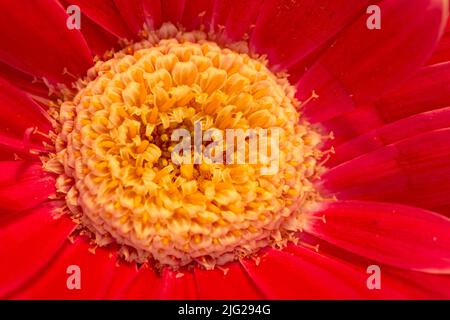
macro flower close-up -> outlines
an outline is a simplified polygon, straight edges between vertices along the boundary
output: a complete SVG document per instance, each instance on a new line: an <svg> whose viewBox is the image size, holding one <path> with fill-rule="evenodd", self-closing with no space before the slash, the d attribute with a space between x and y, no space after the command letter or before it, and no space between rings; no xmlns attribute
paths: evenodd
<svg viewBox="0 0 450 320"><path fill-rule="evenodd" d="M448 0L0 0L0 299L250 299L450 299L450 29Z"/></svg>

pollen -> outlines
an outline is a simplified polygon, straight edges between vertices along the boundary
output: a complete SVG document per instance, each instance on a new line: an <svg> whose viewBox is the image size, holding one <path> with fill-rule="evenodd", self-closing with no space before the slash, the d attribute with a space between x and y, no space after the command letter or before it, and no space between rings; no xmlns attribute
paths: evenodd
<svg viewBox="0 0 450 320"><path fill-rule="evenodd" d="M300 104L295 98L295 90L284 76L271 72L265 60L242 51L219 45L202 33L185 33L166 26L171 31L149 34L150 40L145 40L113 54L109 60L96 62L74 95L66 97L57 107L55 144L57 152L44 166L53 168L59 163L58 192L63 194L71 213L99 246L115 243L125 259L171 266L178 268L195 262L210 268L250 255L267 246L280 247L302 229L307 212L320 198L313 182L320 172L320 134L302 117ZM170 155L178 142L172 140L172 133L179 128L193 133L196 121L205 129L215 128L222 133L229 129L279 129L279 155L276 172L264 175L259 162L244 161L238 164L214 163L203 158L200 163L176 164ZM236 159L249 160L249 141L245 139L246 149L233 151ZM163 40L161 33L171 36Z"/></svg>

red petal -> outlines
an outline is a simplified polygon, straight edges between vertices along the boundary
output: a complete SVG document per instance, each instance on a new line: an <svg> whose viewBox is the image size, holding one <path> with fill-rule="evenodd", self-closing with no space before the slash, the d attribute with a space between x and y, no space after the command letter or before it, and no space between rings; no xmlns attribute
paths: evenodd
<svg viewBox="0 0 450 320"><path fill-rule="evenodd" d="M192 300L197 298L196 288L196 284L192 272L188 271L182 272L176 272L165 268L162 273L161 278L157 281L155 290L159 292L158 299L173 300L173 299L182 300Z"/></svg>
<svg viewBox="0 0 450 320"><path fill-rule="evenodd" d="M81 31L91 51L92 55L103 57L104 53L114 48L118 48L118 43L119 39L113 35L97 24L86 15L82 14L81 19ZM68 8L71 4L63 0L58 0L64 8Z"/></svg>
<svg viewBox="0 0 450 320"><path fill-rule="evenodd" d="M320 219L311 219L310 223L306 226L305 231L356 254L395 267L431 273L450 273L450 236L448 232L450 225L450 220L432 212L417 208L400 205L383 203L350 201L340 201L324 205L324 208L314 214L318 217L324 216L325 223Z"/></svg>
<svg viewBox="0 0 450 320"><path fill-rule="evenodd" d="M141 299L139 300L148 299L159 299L160 295L159 289L155 289L161 280L161 278L157 276L153 270L148 267L142 267L135 276L133 280L124 290L120 295L120 299Z"/></svg>
<svg viewBox="0 0 450 320"><path fill-rule="evenodd" d="M319 249L319 253L313 251L299 246L289 246L286 250L302 259L310 262L317 266L317 268L327 271L327 276L333 275L331 281L336 281L336 277L342 280L349 287L353 290L358 298L367 299L400 299L423 298L427 297L426 293L419 290L414 285L402 283L395 277L386 274L385 266L382 269L382 279L381 290L370 290L367 286L367 280L369 276L366 268L374 263L367 263L363 266L353 265L347 261L327 256L326 250ZM339 292L335 293L339 295L338 298L347 298L343 293L342 297ZM333 287L332 291L336 290ZM326 281L324 279L320 281Z"/></svg>
<svg viewBox="0 0 450 320"><path fill-rule="evenodd" d="M301 258L290 253L272 249L268 249L261 257L259 263L249 260L244 260L242 263L257 287L263 292L268 299L322 299L355 298L359 296L354 288L356 286L355 272L345 268L341 265L335 264L326 264L331 261L325 257L315 253L309 254L304 254ZM349 271L344 279L340 277L345 271Z"/></svg>
<svg viewBox="0 0 450 320"><path fill-rule="evenodd" d="M183 14L186 1L187 0L163 0L165 1L161 1L161 5L162 19L163 22L171 22L175 24L181 21Z"/></svg>
<svg viewBox="0 0 450 320"><path fill-rule="evenodd" d="M450 288L450 277L446 275L440 275L430 274L418 272L408 272L403 270L393 269L388 271L390 275L401 281L417 288L421 291L425 293L425 299L450 299L450 291L447 289Z"/></svg>
<svg viewBox="0 0 450 320"><path fill-rule="evenodd" d="M13 161L18 159L18 158L31 161L39 161L39 153L32 153L26 148L29 148L35 151L44 153L49 151L46 151L42 144L32 143L24 146L23 140L15 138L10 137L1 133L0 134L0 161Z"/></svg>
<svg viewBox="0 0 450 320"><path fill-rule="evenodd" d="M92 64L92 60L89 49L81 33L77 30L69 30L66 26L67 15L63 7L55 1L46 0L32 2L25 6L16 1L4 1L0 3L0 9L2 16L0 23L0 36L2 40L2 45L0 49L0 60L13 66L18 69L39 77L45 77L52 81L59 82L70 82L74 80L65 71L77 76L83 75Z"/></svg>
<svg viewBox="0 0 450 320"><path fill-rule="evenodd" d="M450 19L448 19L447 27L441 40L438 47L433 54L433 55L428 64L434 64L449 61L450 59Z"/></svg>
<svg viewBox="0 0 450 320"><path fill-rule="evenodd" d="M125 288L125 290L121 290L116 296L121 298L132 299L196 299L197 295L196 290L196 285L192 273L188 271L182 272L175 272L166 268L162 272L161 276L157 276L154 271L149 268L145 267L140 269L138 275L136 275L131 284L128 284Z"/></svg>
<svg viewBox="0 0 450 320"><path fill-rule="evenodd" d="M48 97L49 90L47 86L42 82L35 81L34 77L28 74L22 72L6 64L0 62L0 77L6 79L10 83L27 93L43 97Z"/></svg>
<svg viewBox="0 0 450 320"><path fill-rule="evenodd" d="M335 152L331 158L326 164L328 167L332 167L355 158L366 153L373 151L390 144L427 132L450 127L450 107L423 113L406 118L381 127L363 135L335 147Z"/></svg>
<svg viewBox="0 0 450 320"><path fill-rule="evenodd" d="M121 299L123 294L124 290L131 285L138 273L138 271L135 264L129 263L120 263L116 268L114 273L111 279L109 287L105 296L106 299Z"/></svg>
<svg viewBox="0 0 450 320"><path fill-rule="evenodd" d="M408 204L434 210L438 207L448 206L450 202L450 168L449 164L450 150L449 144L450 138L450 129L443 129L419 135L379 149L375 151L361 156L331 169L323 175L323 187L328 191L334 194L340 199L374 200ZM445 214L450 213L439 211Z"/></svg>
<svg viewBox="0 0 450 320"><path fill-rule="evenodd" d="M47 114L42 110L43 109L20 90L10 84L4 79L0 78L0 132L10 135L14 135L19 138L23 137L25 130L31 127L36 127L43 132L48 132L51 127Z"/></svg>
<svg viewBox="0 0 450 320"><path fill-rule="evenodd" d="M278 0L268 0L262 6L250 42L251 47L255 48L257 52L267 54L272 65L279 65L281 69L286 68L303 59L332 38L347 24L355 18L367 4L368 0L310 0L302 1Z"/></svg>
<svg viewBox="0 0 450 320"><path fill-rule="evenodd" d="M31 208L48 199L49 196L55 193L55 180L52 175L42 170L42 164L39 162L13 161L0 162L0 208L16 211L21 211Z"/></svg>
<svg viewBox="0 0 450 320"><path fill-rule="evenodd" d="M219 26L220 26L224 27L226 24L228 16L230 11L233 6L233 4L232 0L215 0L212 12L211 19L211 30L214 31L219 32L220 30Z"/></svg>
<svg viewBox="0 0 450 320"><path fill-rule="evenodd" d="M143 29L143 27L145 24L152 28L156 29L161 25L162 21L162 6L160 0L114 0L123 18L127 23L130 29L136 34ZM177 2L175 10L180 9L182 15L182 9ZM171 4L167 10L172 10Z"/></svg>
<svg viewBox="0 0 450 320"><path fill-rule="evenodd" d="M113 0L67 0L72 4L78 5L83 13L92 20L108 31L112 34L119 38L125 38L130 39L134 38L133 34L131 33L116 7Z"/></svg>
<svg viewBox="0 0 450 320"><path fill-rule="evenodd" d="M186 2L183 14L182 21L183 26L189 30L199 30L202 25L208 27L206 30L209 30L209 25L214 5L214 1L208 0L190 0Z"/></svg>
<svg viewBox="0 0 450 320"><path fill-rule="evenodd" d="M145 23L150 23L155 20L160 20L161 10L161 4L159 0L113 0L119 10L120 14L127 24L131 31L137 34L143 29ZM151 14L158 15L159 13L159 16L152 17ZM150 12L147 10L151 10Z"/></svg>
<svg viewBox="0 0 450 320"><path fill-rule="evenodd" d="M450 280L449 276L441 274L431 274L400 269L360 256L335 246L330 243L313 236L304 232L301 235L301 241L308 245L318 248L319 252L333 260L337 260L339 264L342 264L358 271L359 275L355 275L355 279L359 279L354 287L356 289L360 288L361 296L365 299L441 299L448 296L447 287ZM374 265L380 267L381 275L381 290L377 289L367 290L366 282L373 271L370 271L369 267ZM323 262L330 263L330 262L322 258Z"/></svg>
<svg viewBox="0 0 450 320"><path fill-rule="evenodd" d="M393 92L369 106L357 108L349 112L345 113L322 124L326 129L334 132L336 139L332 145L336 145L342 142L389 123L423 112L450 106L450 85L448 80L450 77L450 62L424 68L413 78Z"/></svg>
<svg viewBox="0 0 450 320"><path fill-rule="evenodd" d="M257 0L241 0L243 1L232 2L225 25L225 34L229 39L234 41L238 41L242 40L245 36L250 34L254 26L261 8L261 1Z"/></svg>
<svg viewBox="0 0 450 320"><path fill-rule="evenodd" d="M98 299L104 296L108 288L115 270L116 256L110 256L109 251L102 249L97 249L94 255L90 250L90 246L86 239L79 238L73 243L66 242L64 247L57 256L53 259L45 270L37 277L31 281L16 294L11 298L18 299ZM68 266L75 266L79 267L81 289L69 289L67 285L67 281L70 276L74 274L70 269L68 271Z"/></svg>
<svg viewBox="0 0 450 320"><path fill-rule="evenodd" d="M195 277L198 293L200 299L224 299L228 300L241 299L261 299L265 297L258 289L253 282L248 276L239 263L234 262L226 265L221 268L216 268L213 270L205 270L197 268L195 270Z"/></svg>
<svg viewBox="0 0 450 320"><path fill-rule="evenodd" d="M63 245L67 239L67 237L74 228L74 224L69 218L65 217L58 219L53 218L51 212L54 207L50 204L46 204L42 206L23 213L17 219L6 225L2 225L0 229L0 255L2 262L0 276L0 296L4 296L18 289L49 264L53 257Z"/></svg>
<svg viewBox="0 0 450 320"><path fill-rule="evenodd" d="M320 124L326 132L333 132L334 139L328 143L331 145L336 146L344 142L361 135L371 130L385 125L385 123L376 109L370 105L368 106L360 107L356 108L349 112L344 113L327 121L321 122Z"/></svg>
<svg viewBox="0 0 450 320"><path fill-rule="evenodd" d="M154 28L154 29L158 28L161 24L162 22L161 1L159 0L143 0L143 5L145 13L146 21L149 25L149 26Z"/></svg>
<svg viewBox="0 0 450 320"><path fill-rule="evenodd" d="M450 84L448 80L450 77L450 62L445 63L428 67L422 69L419 74L409 81L399 89L385 97L375 103L375 107L382 118L387 122L391 122L411 115L444 107L450 106Z"/></svg>
<svg viewBox="0 0 450 320"><path fill-rule="evenodd" d="M95 55L102 58L104 54L112 49L119 49L120 47L118 44L119 40L114 36L90 20L89 18L82 16L83 22L82 31L83 35L86 40L93 55Z"/></svg>
<svg viewBox="0 0 450 320"><path fill-rule="evenodd" d="M385 0L379 3L382 14L382 25L381 30L370 30L365 26L368 15L364 14L345 31L330 48L313 66L302 78L297 84L299 100L304 100L309 97L314 89L320 97L312 101L305 106L305 114L314 121L324 121L354 108L358 104L370 102L412 75L429 57L438 41L447 13L446 1L438 0L417 0L412 2L408 0Z"/></svg>

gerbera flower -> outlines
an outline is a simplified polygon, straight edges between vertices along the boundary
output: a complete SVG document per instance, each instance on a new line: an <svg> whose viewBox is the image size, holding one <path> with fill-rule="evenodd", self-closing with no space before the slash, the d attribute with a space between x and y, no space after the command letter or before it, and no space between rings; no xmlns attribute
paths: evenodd
<svg viewBox="0 0 450 320"><path fill-rule="evenodd" d="M45 0L24 2L0 1L0 27L0 122L0 233L1 249L0 296L7 298L136 298L140 299L257 298L449 298L450 248L449 192L450 186L450 117L448 0L378 0L382 28L367 28L369 0L247 0L132 0ZM280 128L278 171L263 175L260 163L218 164L202 161L178 165L171 163L175 130L195 131L195 122L208 130ZM69 4L81 7L81 29L67 27ZM73 271L79 276L77 285L70 286ZM370 285L371 276L378 276L375 287Z"/></svg>

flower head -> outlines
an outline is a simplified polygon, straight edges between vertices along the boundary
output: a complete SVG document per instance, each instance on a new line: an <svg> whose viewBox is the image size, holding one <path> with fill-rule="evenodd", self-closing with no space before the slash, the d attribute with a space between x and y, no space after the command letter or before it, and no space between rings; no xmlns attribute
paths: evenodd
<svg viewBox="0 0 450 320"><path fill-rule="evenodd" d="M0 172L0 228L0 255L6 264L0 275L0 295L13 298L448 298L450 261L449 178L449 91L448 0L384 0L371 7L364 0L264 1L103 0L93 3L86 0L44 0L32 6L0 0L2 48L0 52ZM67 273L81 269L84 289L68 288ZM370 284L371 272L381 272L382 283ZM65 11L70 3L81 25L68 23L73 11Z"/></svg>
<svg viewBox="0 0 450 320"><path fill-rule="evenodd" d="M55 129L59 134L55 138L56 154L45 160L44 167L59 175L57 179L58 192L64 194L70 212L81 227L94 235L97 245L105 245L114 241L121 245L121 256L142 263L154 258L158 264L179 267L197 261L207 268L247 256L268 245L281 245L303 227L305 210L316 204L319 196L312 182L318 170L320 136L300 119L293 89L286 79L269 72L265 62L228 49L222 49L213 42L207 41L205 33L175 33L172 39L157 40L175 26L167 24L148 36L155 41L144 41L125 48L105 62L99 62L88 72L89 77L73 98L69 96L52 110L56 114ZM177 130L195 134L197 124L215 139L216 148L201 145L177 159L174 154L179 144ZM272 173L265 165L271 165L268 153L277 155ZM257 133L271 129L275 132L265 132L265 138ZM188 151L192 150L189 136Z"/></svg>

